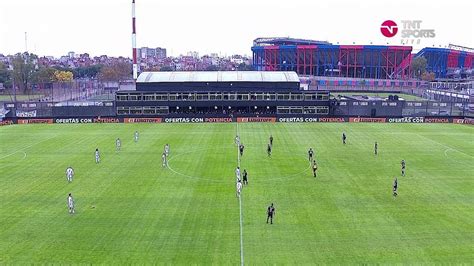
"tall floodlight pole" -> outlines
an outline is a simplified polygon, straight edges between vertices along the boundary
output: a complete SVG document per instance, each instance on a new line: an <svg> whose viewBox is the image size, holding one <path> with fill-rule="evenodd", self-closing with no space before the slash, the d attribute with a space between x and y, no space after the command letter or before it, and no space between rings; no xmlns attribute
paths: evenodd
<svg viewBox="0 0 474 266"><path fill-rule="evenodd" d="M11 74L12 88L14 96L14 99L13 100L15 104L15 108L16 108L17 100L16 94L15 83L14 68L13 61L12 61L9 68L10 68Z"/></svg>
<svg viewBox="0 0 474 266"><path fill-rule="evenodd" d="M135 7L135 0L132 0L132 44L133 64L133 78L135 81L138 77L138 72L137 57L136 38L136 26Z"/></svg>
<svg viewBox="0 0 474 266"><path fill-rule="evenodd" d="M24 36L25 34L25 52L28 52L28 45L27 36L27 32L25 32Z"/></svg>

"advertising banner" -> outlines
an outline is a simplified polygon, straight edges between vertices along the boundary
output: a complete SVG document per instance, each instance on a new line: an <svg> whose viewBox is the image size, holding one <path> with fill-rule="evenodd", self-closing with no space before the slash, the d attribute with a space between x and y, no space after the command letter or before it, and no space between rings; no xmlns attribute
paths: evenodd
<svg viewBox="0 0 474 266"><path fill-rule="evenodd" d="M18 124L51 124L53 123L53 119L19 119L18 122Z"/></svg>
<svg viewBox="0 0 474 266"><path fill-rule="evenodd" d="M388 118L376 118L358 117L350 117L349 120L349 122L354 123L385 123L387 119Z"/></svg>
<svg viewBox="0 0 474 266"><path fill-rule="evenodd" d="M37 116L37 112L36 110L30 111L24 111L16 110L16 116L19 117L35 117Z"/></svg>
<svg viewBox="0 0 474 266"><path fill-rule="evenodd" d="M100 117L93 119L93 123L119 123L121 122L119 118L112 118L114 117L108 118L103 118Z"/></svg>
<svg viewBox="0 0 474 266"><path fill-rule="evenodd" d="M377 118L363 117L310 117L296 116L294 117L240 117L236 118L226 117L210 117L206 118L200 117L181 117L159 118L155 117L149 118L140 117L140 118L101 117L81 118L76 117L68 118L33 118L29 119L25 118L16 120L10 120L0 121L0 126L4 125L19 124L50 124L54 123L61 124L105 123L229 123L233 122L244 123L264 122L297 123L341 123L345 122L358 123L443 123L466 124L474 125L474 118L429 117L411 117L391 118L381 117Z"/></svg>
<svg viewBox="0 0 474 266"><path fill-rule="evenodd" d="M319 119L318 117L318 122L322 122L335 123L342 123L347 121L346 118L338 117L320 117Z"/></svg>
<svg viewBox="0 0 474 266"><path fill-rule="evenodd" d="M401 118L389 118L388 121L390 123L424 123L424 117L405 117Z"/></svg>
<svg viewBox="0 0 474 266"><path fill-rule="evenodd" d="M160 123L162 122L162 118L124 118L124 123Z"/></svg>
<svg viewBox="0 0 474 266"><path fill-rule="evenodd" d="M465 118L464 120L464 124L474 125L474 119L472 118Z"/></svg>
<svg viewBox="0 0 474 266"><path fill-rule="evenodd" d="M304 123L322 123L320 122L327 123L338 123L345 122L345 118L325 117L281 117L276 121L283 123L299 123L297 122Z"/></svg>
<svg viewBox="0 0 474 266"><path fill-rule="evenodd" d="M214 117L207 118L193 117L183 118L178 117L176 118L164 118L163 121L165 123L229 123L233 122L233 119L229 117L213 118Z"/></svg>
<svg viewBox="0 0 474 266"><path fill-rule="evenodd" d="M237 120L238 123L261 122L276 122L276 117L238 117Z"/></svg>
<svg viewBox="0 0 474 266"><path fill-rule="evenodd" d="M443 118L437 117L425 117L424 119L424 123L451 123L451 119L446 117L441 117Z"/></svg>
<svg viewBox="0 0 474 266"><path fill-rule="evenodd" d="M15 123L11 120L3 120L5 121L0 121L0 126L12 125Z"/></svg>
<svg viewBox="0 0 474 266"><path fill-rule="evenodd" d="M91 118L69 118L61 119L63 118L58 118L54 120L54 123L61 124L72 124L93 123L93 119Z"/></svg>
<svg viewBox="0 0 474 266"><path fill-rule="evenodd" d="M165 123L205 123L204 118L187 118L179 117L177 118L164 118L163 121Z"/></svg>
<svg viewBox="0 0 474 266"><path fill-rule="evenodd" d="M229 123L234 122L232 118L205 118L204 121L206 123Z"/></svg>

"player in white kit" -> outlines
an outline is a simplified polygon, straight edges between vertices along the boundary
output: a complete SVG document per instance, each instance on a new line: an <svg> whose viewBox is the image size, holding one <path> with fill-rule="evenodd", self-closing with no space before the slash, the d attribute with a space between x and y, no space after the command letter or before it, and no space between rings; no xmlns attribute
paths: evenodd
<svg viewBox="0 0 474 266"><path fill-rule="evenodd" d="M170 145L168 144L166 144L164 150L165 150L165 154L168 158L170 150Z"/></svg>
<svg viewBox="0 0 474 266"><path fill-rule="evenodd" d="M138 131L135 131L134 136L134 141L137 142L138 142L139 135Z"/></svg>
<svg viewBox="0 0 474 266"><path fill-rule="evenodd" d="M100 154L98 148L95 150L95 158L96 164L100 163Z"/></svg>
<svg viewBox="0 0 474 266"><path fill-rule="evenodd" d="M116 150L119 151L121 150L121 142L119 138L117 138L116 143Z"/></svg>
<svg viewBox="0 0 474 266"><path fill-rule="evenodd" d="M67 168L66 171L66 176L69 183L73 181L74 171L72 167L71 166Z"/></svg>
<svg viewBox="0 0 474 266"><path fill-rule="evenodd" d="M166 167L167 165L167 157L165 152L163 152L162 157L162 167Z"/></svg>
<svg viewBox="0 0 474 266"><path fill-rule="evenodd" d="M70 192L67 198L67 203L69 211L70 214L74 214L75 213L74 200L71 194Z"/></svg>
<svg viewBox="0 0 474 266"><path fill-rule="evenodd" d="M235 171L236 177L238 182L239 181L241 180L241 176L240 169L238 166Z"/></svg>
<svg viewBox="0 0 474 266"><path fill-rule="evenodd" d="M240 197L241 192L242 188L242 184L240 180L238 180L236 184L236 196L239 197Z"/></svg>

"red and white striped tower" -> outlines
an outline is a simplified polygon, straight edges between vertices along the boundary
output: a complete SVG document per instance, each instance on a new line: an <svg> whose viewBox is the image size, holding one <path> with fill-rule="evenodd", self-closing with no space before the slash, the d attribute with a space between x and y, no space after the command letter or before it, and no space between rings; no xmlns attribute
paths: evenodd
<svg viewBox="0 0 474 266"><path fill-rule="evenodd" d="M133 64L133 78L135 81L138 77L138 72L137 57L136 38L136 26L135 7L135 0L132 0L132 44Z"/></svg>

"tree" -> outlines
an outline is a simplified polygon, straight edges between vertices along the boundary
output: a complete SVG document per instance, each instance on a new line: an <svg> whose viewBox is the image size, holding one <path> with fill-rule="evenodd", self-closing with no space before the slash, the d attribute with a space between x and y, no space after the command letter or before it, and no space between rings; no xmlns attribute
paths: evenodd
<svg viewBox="0 0 474 266"><path fill-rule="evenodd" d="M98 76L101 81L111 81L120 82L120 81L132 78L132 66L130 63L126 62L115 62L110 65L104 66L102 67Z"/></svg>
<svg viewBox="0 0 474 266"><path fill-rule="evenodd" d="M7 65L2 62L0 62L0 83L2 83L3 84L5 88L7 88L11 87L11 71L9 70Z"/></svg>
<svg viewBox="0 0 474 266"><path fill-rule="evenodd" d="M96 78L98 74L99 74L102 67L102 65L90 65L92 66L80 67L73 69L73 73L75 78Z"/></svg>
<svg viewBox="0 0 474 266"><path fill-rule="evenodd" d="M34 74L36 66L37 59L37 55L26 53L21 54L19 53L15 55L12 61L13 67L13 77L15 81L16 86L18 86L25 94L28 89L28 85L32 78Z"/></svg>
<svg viewBox="0 0 474 266"><path fill-rule="evenodd" d="M411 67L415 77L417 78L421 78L424 73L426 72L427 64L427 60L425 57L421 56L422 57L417 57L412 60Z"/></svg>
<svg viewBox="0 0 474 266"><path fill-rule="evenodd" d="M49 67L40 67L40 69L33 74L32 78L32 82L37 84L41 90L42 88L43 90L45 84L50 83L54 80L54 74L56 70L56 69Z"/></svg>
<svg viewBox="0 0 474 266"><path fill-rule="evenodd" d="M242 71L253 71L254 69L252 65L249 65L245 63L241 63L237 66L237 70Z"/></svg>
<svg viewBox="0 0 474 266"><path fill-rule="evenodd" d="M219 69L219 67L215 65L210 65L206 67L205 71L218 71Z"/></svg>
<svg viewBox="0 0 474 266"><path fill-rule="evenodd" d="M54 73L54 81L63 82L71 82L73 79L73 73L70 71L62 71L56 70Z"/></svg>
<svg viewBox="0 0 474 266"><path fill-rule="evenodd" d="M161 67L159 71L165 72L168 71L174 71L174 69L170 66L165 66Z"/></svg>
<svg viewBox="0 0 474 266"><path fill-rule="evenodd" d="M422 74L421 78L422 80L427 81L434 81L435 79L435 73L431 72L426 72L426 71Z"/></svg>
<svg viewBox="0 0 474 266"><path fill-rule="evenodd" d="M41 67L38 71L34 73L33 80L34 82L43 84L52 82L54 79L54 75L57 70L55 68L47 67Z"/></svg>

